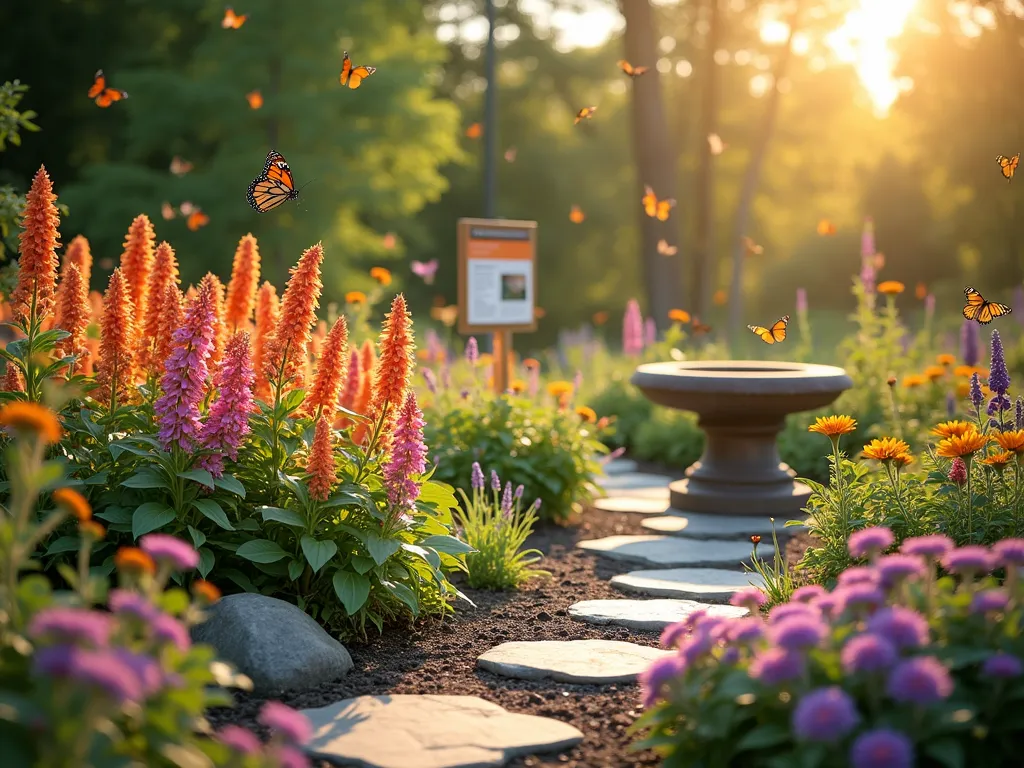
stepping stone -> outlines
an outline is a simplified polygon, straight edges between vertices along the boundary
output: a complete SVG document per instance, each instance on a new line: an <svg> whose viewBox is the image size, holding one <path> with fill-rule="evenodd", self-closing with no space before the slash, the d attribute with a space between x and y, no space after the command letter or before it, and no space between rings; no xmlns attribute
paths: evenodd
<svg viewBox="0 0 1024 768"><path fill-rule="evenodd" d="M303 747L309 755L336 765L369 768L498 768L517 756L569 749L582 741L583 734L573 726L554 719L508 712L500 706L475 696L441 695L396 695L363 696L343 700L322 708L302 710L313 726L313 736Z"/></svg>
<svg viewBox="0 0 1024 768"><path fill-rule="evenodd" d="M614 489L618 490L655 487L667 487L673 478L668 476L643 473L627 473L612 476L597 478L596 482L599 486L609 490Z"/></svg>
<svg viewBox="0 0 1024 768"><path fill-rule="evenodd" d="M726 603L738 591L751 585L763 587L765 583L757 573L707 568L679 568L675 569L641 570L615 576L611 580L611 586L625 592L684 599L690 599L712 603Z"/></svg>
<svg viewBox="0 0 1024 768"><path fill-rule="evenodd" d="M636 462L630 459L616 458L606 463L603 468L606 475L613 476L631 473L636 473L638 466Z"/></svg>
<svg viewBox="0 0 1024 768"><path fill-rule="evenodd" d="M683 512L668 508L668 516L650 518L640 521L643 527L653 531L674 536L698 539L736 539L748 541L751 535L762 535L762 544L759 548L759 555L764 544L771 545L772 525L768 517L732 516L713 514ZM776 533L780 539L794 535L801 528L784 528L785 520L776 520Z"/></svg>
<svg viewBox="0 0 1024 768"><path fill-rule="evenodd" d="M582 541L577 544L579 548L616 560L670 568L677 567L732 567L738 570L743 562L749 563L752 547L751 542L719 539L695 540L672 536L648 535L616 535L599 539ZM772 558L773 547L762 543L758 548L758 557L763 558Z"/></svg>
<svg viewBox="0 0 1024 768"><path fill-rule="evenodd" d="M727 618L739 618L748 614L748 609L725 605L708 605L690 600L666 599L635 600L630 599L581 601L569 607L568 613L571 618L590 624L601 625L613 624L641 631L661 631L666 627L684 620L691 614L700 610L706 610L709 615Z"/></svg>
<svg viewBox="0 0 1024 768"><path fill-rule="evenodd" d="M668 489L666 487L664 498L628 495L614 496L596 500L593 505L595 509L611 512L628 512L633 513L662 515L669 511Z"/></svg>
<svg viewBox="0 0 1024 768"><path fill-rule="evenodd" d="M632 498L655 499L663 502L667 508L669 504L670 492L667 484L662 483L657 485L634 488L601 488L607 498L620 498L625 497Z"/></svg>
<svg viewBox="0 0 1024 768"><path fill-rule="evenodd" d="M477 659L477 665L481 668L502 676L533 681L545 679L574 684L610 684L635 682L639 674L649 667L652 662L675 652L619 641L596 639L565 641L516 641L503 643L487 651Z"/></svg>

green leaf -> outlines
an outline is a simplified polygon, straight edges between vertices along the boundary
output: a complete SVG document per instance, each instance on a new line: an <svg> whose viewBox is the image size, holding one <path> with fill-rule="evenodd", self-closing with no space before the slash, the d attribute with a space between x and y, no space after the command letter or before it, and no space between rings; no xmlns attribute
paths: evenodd
<svg viewBox="0 0 1024 768"><path fill-rule="evenodd" d="M45 556L78 550L80 546L80 541L78 537L65 536L61 536L49 545L44 554Z"/></svg>
<svg viewBox="0 0 1024 768"><path fill-rule="evenodd" d="M196 508L207 518L222 528L231 531L235 530L221 506L214 500L207 498L200 498L192 501L192 505Z"/></svg>
<svg viewBox="0 0 1024 768"><path fill-rule="evenodd" d="M279 545L272 541L264 539L256 539L245 542L237 548L236 554L248 560L258 563L273 563L282 559L288 557L288 553L282 549Z"/></svg>
<svg viewBox="0 0 1024 768"><path fill-rule="evenodd" d="M351 557L350 562L351 567L359 574L364 574L366 573L375 567L376 563L370 558L359 555L355 555Z"/></svg>
<svg viewBox="0 0 1024 768"><path fill-rule="evenodd" d="M371 531L366 534L365 544L368 551L371 556L378 565L382 564L399 549L400 545L399 541L381 538L376 532Z"/></svg>
<svg viewBox="0 0 1024 768"><path fill-rule="evenodd" d="M255 593L260 592L247 576L237 569L231 568L222 568L218 570L218 577L222 577L231 581L248 593Z"/></svg>
<svg viewBox="0 0 1024 768"><path fill-rule="evenodd" d="M140 489L171 489L165 478L151 469L141 469L120 484L125 487Z"/></svg>
<svg viewBox="0 0 1024 768"><path fill-rule="evenodd" d="M256 508L265 522L274 521L297 528L305 529L306 525L304 517L298 512L294 510L276 507L266 506Z"/></svg>
<svg viewBox="0 0 1024 768"><path fill-rule="evenodd" d="M304 401L306 394L304 390L300 389L293 389L284 397L281 403L281 408L285 414L291 413Z"/></svg>
<svg viewBox="0 0 1024 768"><path fill-rule="evenodd" d="M237 478L229 474L225 474L220 477L215 479L214 482L216 487L225 490L238 496L244 499L246 495L245 487Z"/></svg>
<svg viewBox="0 0 1024 768"><path fill-rule="evenodd" d="M370 581L365 575L352 573L347 571L339 570L333 574L332 583L337 595L349 616L355 615L366 602L370 592Z"/></svg>
<svg viewBox="0 0 1024 768"><path fill-rule="evenodd" d="M963 768L965 764L965 757L961 743L953 739L939 739L934 741L926 742L923 748L924 752L938 763L946 768Z"/></svg>
<svg viewBox="0 0 1024 768"><path fill-rule="evenodd" d="M305 556L315 574L337 553L338 548L335 542L329 540L323 541L317 540L310 536L305 535L300 538L300 545Z"/></svg>
<svg viewBox="0 0 1024 768"><path fill-rule="evenodd" d="M383 586L405 604L409 607L413 617L419 616L419 606L417 596L410 588L405 585L400 583L382 580L381 585Z"/></svg>
<svg viewBox="0 0 1024 768"><path fill-rule="evenodd" d="M108 444L112 447L115 446L120 449L145 458L151 457L154 451L150 448L143 448L135 445L129 440L114 441Z"/></svg>
<svg viewBox="0 0 1024 768"><path fill-rule="evenodd" d="M449 535L435 535L426 538L419 542L420 546L431 548L439 552L452 555L459 555L471 553L477 551L473 547L453 536Z"/></svg>
<svg viewBox="0 0 1024 768"><path fill-rule="evenodd" d="M736 753L744 751L772 747L785 742L790 738L789 729L776 724L766 724L754 728L741 738L734 748Z"/></svg>
<svg viewBox="0 0 1024 768"><path fill-rule="evenodd" d="M107 485L109 481L109 470L102 470L102 471L90 476L83 481L85 485Z"/></svg>
<svg viewBox="0 0 1024 768"><path fill-rule="evenodd" d="M154 531L168 524L176 519L175 511L165 503L159 502L146 502L138 507L132 515L132 530L133 538L137 539L144 534Z"/></svg>
<svg viewBox="0 0 1024 768"><path fill-rule="evenodd" d="M298 580L306 568L305 560L291 559L288 564L288 572L289 578L293 581Z"/></svg>
<svg viewBox="0 0 1024 768"><path fill-rule="evenodd" d="M215 486L215 482L212 475L208 470L198 468L176 473L180 478L193 480L200 483L206 487L211 488Z"/></svg>
<svg viewBox="0 0 1024 768"><path fill-rule="evenodd" d="M209 548L203 547L198 550L200 557L200 561L197 567L201 577L205 579L214 567L215 561L215 553Z"/></svg>
<svg viewBox="0 0 1024 768"><path fill-rule="evenodd" d="M437 481L429 481L422 485L417 501L428 504L433 504L439 509L451 509L457 506L458 502L454 493L454 489L450 486L444 483Z"/></svg>
<svg viewBox="0 0 1024 768"><path fill-rule="evenodd" d="M188 524L187 529L193 541L194 546L197 550L204 545L207 539L206 535L202 532Z"/></svg>
<svg viewBox="0 0 1024 768"><path fill-rule="evenodd" d="M114 524L131 524L133 517L133 511L127 508L116 506L111 506L100 512L95 513L95 517Z"/></svg>
<svg viewBox="0 0 1024 768"><path fill-rule="evenodd" d="M431 549L427 549L420 546L406 543L402 543L401 548L405 551L410 553L422 559L429 564L433 569L441 569L441 561L437 552Z"/></svg>

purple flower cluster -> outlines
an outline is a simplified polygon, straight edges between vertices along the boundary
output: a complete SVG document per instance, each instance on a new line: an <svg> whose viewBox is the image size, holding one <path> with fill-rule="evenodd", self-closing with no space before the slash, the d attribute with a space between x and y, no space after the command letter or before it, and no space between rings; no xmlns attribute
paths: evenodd
<svg viewBox="0 0 1024 768"><path fill-rule="evenodd" d="M225 455L233 461L237 460L239 448L250 430L249 417L254 407L253 388L255 378L248 334L240 331L229 340L215 378L215 387L219 394L210 408L208 416L200 431L198 440L203 448L213 452L200 458L199 464L216 478L223 476Z"/></svg>
<svg viewBox="0 0 1024 768"><path fill-rule="evenodd" d="M484 489L485 483L484 475L479 462L473 462L471 473L471 485L473 489L481 491Z"/></svg>
<svg viewBox="0 0 1024 768"><path fill-rule="evenodd" d="M129 702L140 702L160 689L163 683L163 674L157 664L152 659L132 653L122 648L94 650L71 645L61 644L38 649L33 658L33 672L37 675L72 681L110 699L114 703L119 705Z"/></svg>
<svg viewBox="0 0 1024 768"><path fill-rule="evenodd" d="M893 544L894 536L889 529L882 527L873 527L856 531L849 536L848 546L851 557L858 559L877 555Z"/></svg>
<svg viewBox="0 0 1024 768"><path fill-rule="evenodd" d="M477 339L471 336L467 341L465 348L465 355L466 359L471 365L475 365L479 359L479 349Z"/></svg>
<svg viewBox="0 0 1024 768"><path fill-rule="evenodd" d="M389 502L396 508L406 509L412 506L419 494L419 476L425 472L427 450L424 442L423 429L425 422L416 400L415 393L411 391L407 394L398 416L393 435L393 440L389 458L384 467L384 484L387 491Z"/></svg>
<svg viewBox="0 0 1024 768"><path fill-rule="evenodd" d="M140 547L158 562L165 562L173 569L179 571L191 570L198 566L200 559L199 553L187 542L172 536L154 533L143 536L140 540Z"/></svg>

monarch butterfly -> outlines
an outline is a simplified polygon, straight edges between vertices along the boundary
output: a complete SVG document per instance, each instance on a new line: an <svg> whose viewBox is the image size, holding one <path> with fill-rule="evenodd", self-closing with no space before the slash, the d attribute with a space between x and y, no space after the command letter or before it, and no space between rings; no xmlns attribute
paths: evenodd
<svg viewBox="0 0 1024 768"><path fill-rule="evenodd" d="M644 207L646 214L650 217L655 217L660 221L666 221L669 217L671 210L676 204L676 199L669 199L659 200L652 189L649 185L645 185L645 193L641 201Z"/></svg>
<svg viewBox="0 0 1024 768"><path fill-rule="evenodd" d="M570 211L569 218L572 223L578 224L583 222L586 216L578 205L572 205Z"/></svg>
<svg viewBox="0 0 1024 768"><path fill-rule="evenodd" d="M997 163L999 164L1002 175L1010 182L1019 163L1020 153L1016 153L1013 157L1008 157L1001 155L997 155Z"/></svg>
<svg viewBox="0 0 1024 768"><path fill-rule="evenodd" d="M208 215L204 213L201 209L196 208L187 218L186 225L190 231L196 231L200 228L208 224L210 220Z"/></svg>
<svg viewBox="0 0 1024 768"><path fill-rule="evenodd" d="M97 70L94 76L94 82L88 93L88 97L94 99L98 107L107 108L114 102L119 101L128 97L128 93L124 91L107 87L106 83L106 79L102 70Z"/></svg>
<svg viewBox="0 0 1024 768"><path fill-rule="evenodd" d="M270 211L288 200L296 199L299 193L294 188L294 180L289 165L283 156L272 149L268 154L264 168L260 176L251 183L248 189L247 200L254 209L261 213Z"/></svg>
<svg viewBox="0 0 1024 768"><path fill-rule="evenodd" d="M787 327L790 317L789 315L785 315L769 328L758 326L748 325L748 329L760 337L765 343L769 344L780 343L785 340Z"/></svg>
<svg viewBox="0 0 1024 768"><path fill-rule="evenodd" d="M248 15L236 15L231 6L226 7L224 16L221 23L222 28L227 29L238 29L244 24L248 17Z"/></svg>
<svg viewBox="0 0 1024 768"><path fill-rule="evenodd" d="M179 205L179 210L180 214L187 217L195 210L198 208L189 201L184 201Z"/></svg>
<svg viewBox="0 0 1024 768"><path fill-rule="evenodd" d="M170 165L170 172L177 176L182 176L190 172L193 168L193 163L184 160L177 155L172 158Z"/></svg>
<svg viewBox="0 0 1024 768"><path fill-rule="evenodd" d="M619 60L617 63L618 67L627 75L634 78L644 74L648 71L649 67L645 66L637 66L635 67L625 60Z"/></svg>
<svg viewBox="0 0 1024 768"><path fill-rule="evenodd" d="M591 118L595 112L597 108L596 106L588 106L580 109L576 115L574 121L574 125L579 124L582 120Z"/></svg>
<svg viewBox="0 0 1024 768"><path fill-rule="evenodd" d="M262 108L264 101L261 92L257 89L246 94L246 98L251 109L256 110Z"/></svg>
<svg viewBox="0 0 1024 768"><path fill-rule="evenodd" d="M827 219L821 219L817 226L817 234L824 236L828 236L835 235L836 231L835 225Z"/></svg>
<svg viewBox="0 0 1024 768"><path fill-rule="evenodd" d="M362 81L370 76L376 71L375 67L362 65L353 67L347 51L344 51L342 70L340 74L340 84L343 86L347 85L351 89L356 89L360 86Z"/></svg>
<svg viewBox="0 0 1024 768"><path fill-rule="evenodd" d="M678 247L667 244L669 243L664 239L660 239L657 245L657 251L660 255L667 256L674 256L678 251Z"/></svg>
<svg viewBox="0 0 1024 768"><path fill-rule="evenodd" d="M975 320L980 324L988 324L994 319L1010 313L1012 308L1004 304L986 301L980 293L971 287L966 287L964 291L967 303L963 310L963 316L969 320Z"/></svg>

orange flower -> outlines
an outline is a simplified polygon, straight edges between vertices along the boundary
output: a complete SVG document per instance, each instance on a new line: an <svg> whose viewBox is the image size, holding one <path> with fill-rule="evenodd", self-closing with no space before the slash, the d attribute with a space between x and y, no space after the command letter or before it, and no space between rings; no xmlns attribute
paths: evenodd
<svg viewBox="0 0 1024 768"><path fill-rule="evenodd" d="M904 454L909 453L909 445L904 441L888 437L871 440L869 444L865 445L863 451L864 458L874 459L883 462L891 461Z"/></svg>
<svg viewBox="0 0 1024 768"><path fill-rule="evenodd" d="M690 314L684 310L678 309L671 309L668 313L668 318L674 322L685 324L689 323L691 319Z"/></svg>
<svg viewBox="0 0 1024 768"><path fill-rule="evenodd" d="M728 296L726 290L719 289L714 293L713 297L713 301L716 306L724 306L728 300Z"/></svg>
<svg viewBox="0 0 1024 768"><path fill-rule="evenodd" d="M369 274L375 280L382 286L387 286L391 284L392 280L392 274L388 269L378 266L370 269Z"/></svg>
<svg viewBox="0 0 1024 768"><path fill-rule="evenodd" d="M158 303L156 295L151 295L150 306L156 305L158 309L158 323L153 333L150 372L159 377L164 372L164 365L174 346L173 334L184 322L184 298L175 281L166 285Z"/></svg>
<svg viewBox="0 0 1024 768"><path fill-rule="evenodd" d="M231 276L226 292L225 323L232 332L245 327L253 315L259 284L261 263L257 239L249 232L241 238L236 249Z"/></svg>
<svg viewBox="0 0 1024 768"><path fill-rule="evenodd" d="M982 449L989 442L989 438L972 429L960 435L954 435L940 441L936 449L937 455L946 458L963 458L971 455Z"/></svg>
<svg viewBox="0 0 1024 768"><path fill-rule="evenodd" d="M223 355L228 339L228 328L224 318L225 296L225 287L219 278L211 272L208 272L201 281L200 288L208 285L213 301L215 324L215 334L214 345L209 358L208 364L211 371L216 369Z"/></svg>
<svg viewBox="0 0 1024 768"><path fill-rule="evenodd" d="M12 363L8 362L6 367L2 385L0 385L0 391L11 392L25 392L25 386L24 379L20 369Z"/></svg>
<svg viewBox="0 0 1024 768"><path fill-rule="evenodd" d="M258 292L256 301L253 361L254 370L256 374L255 395L259 400L268 401L270 394L270 386L268 377L264 374L264 360L267 340L280 320L280 303L274 286L268 281L263 283Z"/></svg>
<svg viewBox="0 0 1024 768"><path fill-rule="evenodd" d="M970 391L970 384L967 382L958 382L956 388L957 396L961 398L965 398L969 395Z"/></svg>
<svg viewBox="0 0 1024 768"><path fill-rule="evenodd" d="M54 306L58 264L57 258L59 214L55 204L57 197L53 192L52 183L42 165L35 175L26 197L22 222L22 231L19 236L20 249L18 281L10 296L14 322L27 323L34 301L36 318L41 319L49 315Z"/></svg>
<svg viewBox="0 0 1024 768"><path fill-rule="evenodd" d="M954 355L947 353L943 353L936 356L936 361L939 365L948 366L955 364L956 359Z"/></svg>
<svg viewBox="0 0 1024 768"><path fill-rule="evenodd" d="M565 381L552 381L547 386L547 392L553 397L560 398L570 394L574 391L574 386L571 382Z"/></svg>
<svg viewBox="0 0 1024 768"><path fill-rule="evenodd" d="M192 583L190 588L193 595L201 602L207 604L212 604L217 602L221 597L221 593L220 589L210 582L203 579L197 579Z"/></svg>
<svg viewBox="0 0 1024 768"><path fill-rule="evenodd" d="M392 426L397 413L405 399L414 365L414 339L412 323L403 294L398 294L392 302L391 311L387 314L379 340L380 359L375 372L370 415L376 420L386 413L382 437L382 446L387 447Z"/></svg>
<svg viewBox="0 0 1024 768"><path fill-rule="evenodd" d="M1004 469L1007 464L1014 459L1014 454L1011 452L1005 451L1000 453L988 456L982 459L982 463L998 470Z"/></svg>
<svg viewBox="0 0 1024 768"><path fill-rule="evenodd" d="M322 286L320 269L324 256L322 244L318 243L304 252L296 266L292 268L290 277L282 299L280 319L271 336L267 339L264 363L264 373L270 381L291 388L301 388L304 383L304 367L307 357L311 329L315 322Z"/></svg>
<svg viewBox="0 0 1024 768"><path fill-rule="evenodd" d="M527 389L527 383L520 379L515 379L511 382L509 387L514 394L520 394Z"/></svg>
<svg viewBox="0 0 1024 768"><path fill-rule="evenodd" d="M100 386L90 394L98 402L113 409L119 404L123 404L129 400L131 386L135 384L134 333L134 309L127 282L120 267L113 271L104 299L105 309L101 324L101 342L99 359L96 364L96 380Z"/></svg>
<svg viewBox="0 0 1024 768"><path fill-rule="evenodd" d="M259 109L263 106L264 100L259 89L248 92L246 98L251 109L255 110Z"/></svg>
<svg viewBox="0 0 1024 768"><path fill-rule="evenodd" d="M93 261L88 240L83 235L77 235L66 248L61 266L61 278L63 279L65 271L70 264L76 264L79 268L83 281L87 288L90 284Z"/></svg>
<svg viewBox="0 0 1024 768"><path fill-rule="evenodd" d="M898 295L905 291L905 285L901 282L893 280L888 280L880 283L877 287L878 292L885 295Z"/></svg>
<svg viewBox="0 0 1024 768"><path fill-rule="evenodd" d="M936 365L926 367L923 373L930 381L935 381L945 375L946 371L944 367Z"/></svg>
<svg viewBox="0 0 1024 768"><path fill-rule="evenodd" d="M9 428L21 433L30 432L39 435L46 443L55 444L60 441L62 432L59 420L56 414L48 408L33 402L11 400L0 408L0 427Z"/></svg>
<svg viewBox="0 0 1024 768"><path fill-rule="evenodd" d="M953 436L961 436L969 431L976 431L976 427L972 424L968 422L955 420L938 423L929 433L938 436L943 439Z"/></svg>
<svg viewBox="0 0 1024 768"><path fill-rule="evenodd" d="M528 370L539 369L540 365L539 361L533 358L527 358L523 360L523 366Z"/></svg>
<svg viewBox="0 0 1024 768"><path fill-rule="evenodd" d="M987 375L987 371L975 366L961 365L954 368L954 375L958 377L969 378L975 373L978 373L980 378L985 378Z"/></svg>
<svg viewBox="0 0 1024 768"><path fill-rule="evenodd" d="M922 376L915 374L904 376L902 383L905 388L915 388L924 384L926 379Z"/></svg>
<svg viewBox="0 0 1024 768"><path fill-rule="evenodd" d="M922 300L926 299L927 293L927 288L926 284L922 282L918 282L915 288L915 295L917 299Z"/></svg>
<svg viewBox="0 0 1024 768"><path fill-rule="evenodd" d="M898 455L893 458L893 461L901 467L905 466L913 462L913 456L908 453L904 453Z"/></svg>
<svg viewBox="0 0 1024 768"><path fill-rule="evenodd" d="M166 319L163 313L167 310L168 287L172 285L177 293L179 282L179 269L173 248L166 242L160 242L156 249L153 266L149 279L146 315L137 314L141 331L138 364L144 373L154 376L162 375L165 357L156 357L155 350L161 337L160 332L161 326L166 324ZM173 333L178 324L168 332Z"/></svg>
<svg viewBox="0 0 1024 768"><path fill-rule="evenodd" d="M331 427L326 417L321 416L317 422L306 468L308 475L308 486L310 498L322 502L328 500L332 488L337 482L337 476L333 452Z"/></svg>
<svg viewBox="0 0 1024 768"><path fill-rule="evenodd" d="M123 245L124 249L120 263L122 273L127 284L136 318L141 322L146 317L150 284L150 274L153 268L155 234L153 226L145 214L140 214L135 218L130 226Z"/></svg>
<svg viewBox="0 0 1024 768"><path fill-rule="evenodd" d="M337 409L343 381L346 379L348 331L346 318L342 315L336 321L329 332L323 345L322 352L318 358L315 378L304 405L306 412L318 417L322 411L328 419L332 420Z"/></svg>
<svg viewBox="0 0 1024 768"><path fill-rule="evenodd" d="M71 335L57 342L56 351L58 357L77 355L79 360L70 365L68 374L72 376L87 353L85 345L86 331L89 324L90 307L88 301L88 295L79 266L75 263L69 263L64 271L58 292L59 300L54 326L66 331Z"/></svg>
<svg viewBox="0 0 1024 768"><path fill-rule="evenodd" d="M808 431L821 434L831 439L855 431L857 424L856 420L846 415L832 415L825 417L818 417L814 423L808 427Z"/></svg>
<svg viewBox="0 0 1024 768"><path fill-rule="evenodd" d="M79 523L78 529L83 538L87 537L96 541L102 540L106 534L106 530L103 525L99 524L94 520L87 520Z"/></svg>
<svg viewBox="0 0 1024 768"><path fill-rule="evenodd" d="M1024 453L1024 430L1011 430L1013 431L999 432L992 434L992 439L999 445L1002 450L1018 454Z"/></svg>
<svg viewBox="0 0 1024 768"><path fill-rule="evenodd" d="M118 570L131 573L153 575L156 571L156 566L152 557L141 549L134 547L121 547L114 556L114 563Z"/></svg>
<svg viewBox="0 0 1024 768"><path fill-rule="evenodd" d="M596 422L597 418L596 412L591 408L584 406L580 406L575 409L576 414L586 423L592 423Z"/></svg>
<svg viewBox="0 0 1024 768"><path fill-rule="evenodd" d="M596 326L600 326L604 324L608 321L610 317L610 313L606 311L602 310L594 313L592 317L592 321Z"/></svg>
<svg viewBox="0 0 1024 768"><path fill-rule="evenodd" d="M92 515L92 509L88 501L77 491L70 488L60 488L53 491L52 496L53 502L81 522L91 519Z"/></svg>
<svg viewBox="0 0 1024 768"><path fill-rule="evenodd" d="M366 295L360 291L350 291L345 294L345 300L347 304L358 305L365 304L366 300Z"/></svg>
<svg viewBox="0 0 1024 768"><path fill-rule="evenodd" d="M370 339L365 339L359 353L360 382L352 408L354 412L364 415L368 414L373 393L374 370L376 365L376 358L374 345ZM359 421L353 432L352 441L357 444L362 444L369 430L367 424L363 421Z"/></svg>

